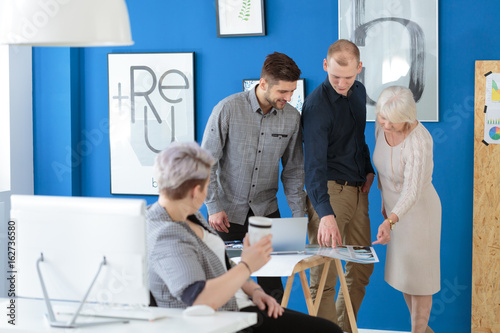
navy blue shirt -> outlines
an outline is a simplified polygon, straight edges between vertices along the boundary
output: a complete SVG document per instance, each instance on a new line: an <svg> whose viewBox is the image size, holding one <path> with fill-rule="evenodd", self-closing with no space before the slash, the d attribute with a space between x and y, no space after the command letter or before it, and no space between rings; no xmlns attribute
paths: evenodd
<svg viewBox="0 0 500 333"><path fill-rule="evenodd" d="M302 117L305 169L305 183L307 194L320 218L334 213L329 200L327 182L336 180L365 182L367 173L375 173L370 158L370 152L365 140L366 110L366 90L361 82L355 81L349 92L347 97L339 94L334 90L327 77L325 81L321 84L306 98L303 106Z"/></svg>

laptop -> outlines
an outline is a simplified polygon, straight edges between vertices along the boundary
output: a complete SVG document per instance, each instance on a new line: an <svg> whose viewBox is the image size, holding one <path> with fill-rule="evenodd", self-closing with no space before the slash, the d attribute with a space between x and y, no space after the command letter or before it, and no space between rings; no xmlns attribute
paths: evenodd
<svg viewBox="0 0 500 333"><path fill-rule="evenodd" d="M271 232L273 236L272 239L273 252L270 254L295 254L304 253L306 245L307 231L307 225L308 221L307 217L301 217L299 218L271 218L272 222Z"/></svg>
<svg viewBox="0 0 500 333"><path fill-rule="evenodd" d="M272 240L273 252L270 254L297 254L304 253L306 245L307 229L307 225L308 221L307 217L301 217L299 218L270 218L272 222L271 232L273 236ZM240 257L243 246L242 241L226 241L225 243L227 252L229 257Z"/></svg>

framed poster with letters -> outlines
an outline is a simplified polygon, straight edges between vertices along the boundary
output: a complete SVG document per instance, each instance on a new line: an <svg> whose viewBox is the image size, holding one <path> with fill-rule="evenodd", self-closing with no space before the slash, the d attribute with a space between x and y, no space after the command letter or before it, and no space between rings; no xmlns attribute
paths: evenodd
<svg viewBox="0 0 500 333"><path fill-rule="evenodd" d="M172 141L195 141L194 68L194 52L186 53L138 53L108 54L109 117L111 188L111 194L129 194L152 195L158 194L157 183L153 174L153 167L156 156L160 151L168 147Z"/></svg>
<svg viewBox="0 0 500 333"><path fill-rule="evenodd" d="M413 92L417 107L417 116L420 121L439 122L438 95L438 0L413 1L409 0L380 0L376 1L360 0L355 1L347 0L339 0L339 38L352 41L359 47L363 66L362 71L357 78L365 85L367 92L367 120L371 121L375 120L374 110L377 99L383 89L389 86L398 85L407 87Z"/></svg>

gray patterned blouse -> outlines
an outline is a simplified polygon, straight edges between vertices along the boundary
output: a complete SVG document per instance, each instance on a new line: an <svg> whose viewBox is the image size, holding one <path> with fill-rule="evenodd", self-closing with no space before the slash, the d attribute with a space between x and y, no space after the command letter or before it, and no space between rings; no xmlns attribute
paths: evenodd
<svg viewBox="0 0 500 333"><path fill-rule="evenodd" d="M185 308L189 305L182 301L182 295L186 288L197 282L204 281L217 277L225 273L225 268L217 256L191 229L187 223L172 220L164 208L156 202L148 207L146 212L147 226L147 235L150 289L159 307L180 308ZM217 310L238 311L236 300L233 296L229 301ZM216 234L199 212L194 215L211 233Z"/></svg>

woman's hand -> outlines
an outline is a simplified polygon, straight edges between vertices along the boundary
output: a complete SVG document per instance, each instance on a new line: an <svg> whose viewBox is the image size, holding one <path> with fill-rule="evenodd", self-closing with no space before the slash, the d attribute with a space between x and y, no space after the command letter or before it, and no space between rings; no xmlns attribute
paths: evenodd
<svg viewBox="0 0 500 333"><path fill-rule="evenodd" d="M385 219L378 229L377 240L372 243L373 245L377 244L381 244L384 245L388 244L391 239L390 234L390 222L386 219Z"/></svg>
<svg viewBox="0 0 500 333"><path fill-rule="evenodd" d="M258 287L259 288L254 289L252 296L252 300L259 309L263 311L267 308L267 312L268 316L276 319L283 314L284 310L278 302L271 296L265 293L262 288Z"/></svg>
<svg viewBox="0 0 500 333"><path fill-rule="evenodd" d="M270 254L272 251L272 241L271 243L272 234L264 237L256 243L252 245L249 244L249 238L247 233L244 239L243 245L244 245L241 256L241 260L248 264L252 273L256 271L266 264L270 259Z"/></svg>

